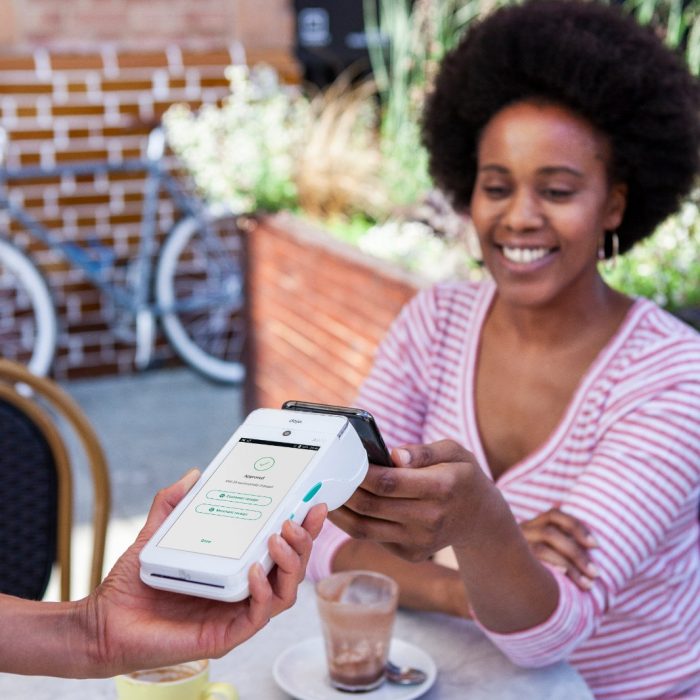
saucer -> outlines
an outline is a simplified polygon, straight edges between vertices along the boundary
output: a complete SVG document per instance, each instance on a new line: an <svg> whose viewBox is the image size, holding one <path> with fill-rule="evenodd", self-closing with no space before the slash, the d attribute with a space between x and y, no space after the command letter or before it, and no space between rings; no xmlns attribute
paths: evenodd
<svg viewBox="0 0 700 700"><path fill-rule="evenodd" d="M301 642L291 647L278 656L273 667L274 680L282 690L298 700L347 700L352 697L373 700L412 700L426 693L435 682L437 671L434 661L426 652L414 645L399 639L392 639L389 657L396 665L408 665L416 667L426 672L427 678L421 685L401 686L385 682L376 690L357 693L350 693L337 690L331 686L328 677L324 645L322 637L315 637Z"/></svg>

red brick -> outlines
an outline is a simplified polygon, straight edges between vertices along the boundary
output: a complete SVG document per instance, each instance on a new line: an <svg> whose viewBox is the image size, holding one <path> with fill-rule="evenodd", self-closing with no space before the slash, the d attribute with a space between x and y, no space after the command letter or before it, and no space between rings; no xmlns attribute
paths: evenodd
<svg viewBox="0 0 700 700"><path fill-rule="evenodd" d="M166 52L162 51L156 51L152 52L124 52L119 54L118 61L120 68L126 68L143 67L154 68L165 67L168 65Z"/></svg>
<svg viewBox="0 0 700 700"><path fill-rule="evenodd" d="M101 70L103 66L103 62L102 58L99 54L89 53L73 54L55 51L51 53L50 59L52 70L58 71L69 70L78 70L82 71L91 70Z"/></svg>

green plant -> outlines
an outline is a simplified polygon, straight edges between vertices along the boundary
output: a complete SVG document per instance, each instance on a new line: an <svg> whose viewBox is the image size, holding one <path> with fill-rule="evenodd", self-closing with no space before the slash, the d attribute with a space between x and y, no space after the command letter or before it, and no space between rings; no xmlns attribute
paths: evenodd
<svg viewBox="0 0 700 700"><path fill-rule="evenodd" d="M391 206L382 183L376 121L377 115L373 84L369 80L355 85L346 74L324 91L309 97L298 89L281 85L273 69L263 66L252 68L236 66L227 69L232 92L221 107L209 105L194 113L187 105L174 105L165 115L164 122L172 148L183 161L207 199L224 205L234 212L269 211L300 208L310 216L336 219L360 214L372 218L386 215Z"/></svg>
<svg viewBox="0 0 700 700"><path fill-rule="evenodd" d="M324 91L314 96L310 104L310 115L304 140L299 149L294 175L301 209L309 216L336 221L351 218L380 218L387 215L391 205L381 174L381 154L379 148L377 130L377 111L374 99L375 87L372 81L352 82L350 73L344 73Z"/></svg>
<svg viewBox="0 0 700 700"><path fill-rule="evenodd" d="M622 6L642 24L653 24L663 35L666 42L670 47L682 49L691 71L696 75L700 74L700 3L695 0L625 0Z"/></svg>
<svg viewBox="0 0 700 700"><path fill-rule="evenodd" d="M700 191L696 191L690 199L685 202L678 213L668 218L655 232L652 236L642 241L613 264L601 264L603 277L614 287L631 295L651 298L661 305L673 311L691 307L700 307Z"/></svg>
<svg viewBox="0 0 700 700"><path fill-rule="evenodd" d="M442 58L457 42L469 23L484 11L507 3L507 0L419 0L412 3L407 0L379 0L379 13L377 13L377 0L364 0L365 22L371 61L381 105L380 138L382 154L384 158L383 173L394 201L403 204L419 201L431 187L427 166L427 155L421 144L420 121L423 102Z"/></svg>
<svg viewBox="0 0 700 700"><path fill-rule="evenodd" d="M227 73L232 92L220 108L209 105L194 113L185 105L174 105L164 117L169 143L186 165L197 185L210 201L224 204L234 212L273 211L297 206L297 190L294 178L296 163L310 118L310 102L297 90L287 89L279 83L275 71L265 65L249 69L244 66L230 66Z"/></svg>
<svg viewBox="0 0 700 700"><path fill-rule="evenodd" d="M483 270L475 263L463 241L436 236L432 228L424 222L392 220L371 228L356 242L360 249L372 255L392 262L431 281L459 278L480 279L483 275Z"/></svg>

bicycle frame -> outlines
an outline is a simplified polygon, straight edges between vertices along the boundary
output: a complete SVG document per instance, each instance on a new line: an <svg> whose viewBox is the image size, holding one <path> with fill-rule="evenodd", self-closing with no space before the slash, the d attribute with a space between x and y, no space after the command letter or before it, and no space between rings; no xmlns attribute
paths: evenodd
<svg viewBox="0 0 700 700"><path fill-rule="evenodd" d="M154 349L156 318L173 350L189 365L214 381L240 384L245 374L241 353L243 333L240 326L245 295L240 257L243 251L236 231L229 238L231 212L224 207L216 210L207 205L165 168L165 132L159 127L149 133L145 158L128 159L118 162L103 161L11 168L0 166L0 209L30 237L57 252L76 268L118 308L125 310L135 321L135 339L135 365L142 369L148 366ZM99 241L97 234L76 242L62 240L61 234L45 225L11 197L10 182L14 185L24 181L71 178L90 176L99 192L99 178L107 179L112 173L137 173L144 178L137 253L125 262L126 277L122 277L122 265L117 266L115 249ZM12 242L0 238L2 261L27 293L34 315L22 327L25 334L33 334L32 320L42 318L37 371L47 372L56 343L55 310L50 291L30 255L17 249ZM158 241L158 210L161 196L168 197L176 212L173 225L162 242ZM122 324L110 317L106 323L119 338ZM0 152L5 141L4 133L0 128Z"/></svg>
<svg viewBox="0 0 700 700"><path fill-rule="evenodd" d="M160 192L165 189L182 215L205 220L204 208L199 200L184 192L178 182L163 166L164 143L161 130L157 128L149 136L147 159L129 159L116 163L103 162L99 161L57 165L49 167L35 166L16 168L0 167L0 209L4 210L32 236L41 241L49 248L60 251L71 264L83 270L88 279L118 305L128 310L136 317L144 310L158 317L165 311L149 298L149 282L151 278L155 248L158 203ZM108 247L94 248L95 255L91 255L89 250L73 243L64 241L27 212L23 207L12 202L8 192L8 180L16 182L49 177L90 175L95 176L130 172L146 172L139 247L136 259L138 275L132 291L104 279L104 271L113 267L113 256L105 257Z"/></svg>

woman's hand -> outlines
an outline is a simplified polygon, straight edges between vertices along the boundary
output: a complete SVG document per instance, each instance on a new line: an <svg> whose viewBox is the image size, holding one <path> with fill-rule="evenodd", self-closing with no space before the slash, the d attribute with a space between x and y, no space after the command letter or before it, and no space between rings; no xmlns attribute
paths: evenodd
<svg viewBox="0 0 700 700"><path fill-rule="evenodd" d="M280 535L273 535L269 542L269 551L276 565L268 577L257 563L249 572L250 599L234 603L225 603L152 589L140 581L138 552L197 480L199 472L193 470L175 484L159 492L154 501L146 523L136 541L118 561L103 583L83 602L79 616L82 633L88 641L88 670L83 675L111 676L122 672L171 664L194 659L219 657L250 637L267 624L270 618L294 604L299 583L303 580L312 545L312 539L318 535L326 515L326 506L317 506L311 510L302 527L287 520Z"/></svg>
<svg viewBox="0 0 700 700"><path fill-rule="evenodd" d="M454 441L446 440L426 445L412 445L397 449L391 453L397 468L370 466L367 476L360 487L344 506L332 513L331 520L356 539L366 539L379 542L402 558L415 562L424 560L446 545L464 545L473 533L469 523L475 523L481 508L500 507L499 502L504 503L494 486L478 466L472 454Z"/></svg>
<svg viewBox="0 0 700 700"><path fill-rule="evenodd" d="M589 549L597 546L594 538L580 521L556 508L552 508L530 520L521 523L520 527L533 552L541 561L546 562L563 571L583 590L591 589L592 581L599 573L590 558Z"/></svg>

